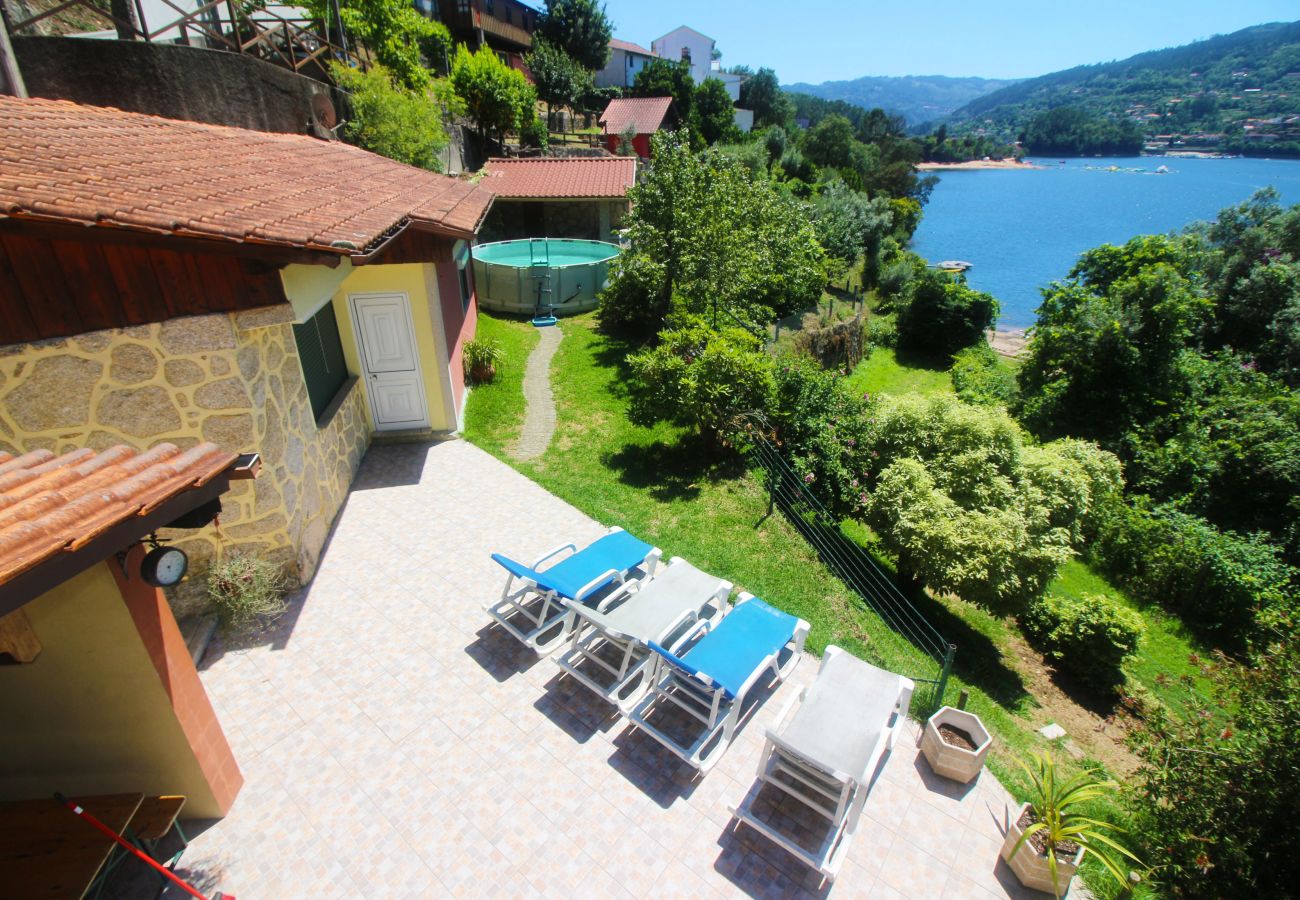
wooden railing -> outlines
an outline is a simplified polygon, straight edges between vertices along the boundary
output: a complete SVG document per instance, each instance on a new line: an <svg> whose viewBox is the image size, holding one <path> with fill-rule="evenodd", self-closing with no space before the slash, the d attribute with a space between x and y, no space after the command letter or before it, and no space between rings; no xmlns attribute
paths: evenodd
<svg viewBox="0 0 1300 900"><path fill-rule="evenodd" d="M124 38L156 42L162 40L190 45L192 36L199 36L207 48L254 56L297 72L314 65L325 71L325 62L330 59L365 69L365 61L360 55L330 41L318 20L285 17L265 9L247 11L235 0L210 0L189 11L170 0L158 0L178 14L175 18L151 28L140 0L130 0L136 21L123 18L97 0L64 0L60 3L33 15L10 22L10 32L16 35L40 33L37 27L41 22L73 9L90 12L109 23Z"/></svg>

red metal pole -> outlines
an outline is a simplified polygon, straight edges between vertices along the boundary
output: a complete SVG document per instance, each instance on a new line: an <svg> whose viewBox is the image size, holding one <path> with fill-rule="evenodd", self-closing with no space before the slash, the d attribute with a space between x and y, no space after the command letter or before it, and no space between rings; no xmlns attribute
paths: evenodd
<svg viewBox="0 0 1300 900"><path fill-rule="evenodd" d="M143 852L84 809L60 793L55 793L55 799L99 831L158 872L192 896L201 900L209 900L205 896L177 876L170 870ZM234 896L218 894L226 900L235 900Z"/></svg>

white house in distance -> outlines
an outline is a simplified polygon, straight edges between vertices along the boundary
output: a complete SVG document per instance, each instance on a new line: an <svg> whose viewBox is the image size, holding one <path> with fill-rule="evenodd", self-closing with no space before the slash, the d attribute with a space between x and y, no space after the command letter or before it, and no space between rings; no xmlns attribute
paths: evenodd
<svg viewBox="0 0 1300 900"><path fill-rule="evenodd" d="M686 26L681 26L652 41L651 48L654 54L673 62L684 58L690 63L692 76L697 85L714 74L712 67L712 58L715 47L714 39Z"/></svg>
<svg viewBox="0 0 1300 900"><path fill-rule="evenodd" d="M600 87L614 87L627 88L633 85L636 75L648 65L658 55L654 52L634 43L617 39L611 39L609 45L611 53L608 64L595 75L595 84Z"/></svg>

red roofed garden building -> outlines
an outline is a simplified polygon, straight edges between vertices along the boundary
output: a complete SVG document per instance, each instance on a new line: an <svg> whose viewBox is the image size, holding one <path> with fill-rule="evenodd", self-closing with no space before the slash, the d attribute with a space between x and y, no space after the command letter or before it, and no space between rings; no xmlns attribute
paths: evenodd
<svg viewBox="0 0 1300 900"><path fill-rule="evenodd" d="M484 176L480 183L492 191L496 199L481 231L483 241L505 240L536 237L571 238L610 241L629 208L627 193L635 185L637 161L632 157L545 157L528 159L490 159L484 167Z"/></svg>
<svg viewBox="0 0 1300 900"><path fill-rule="evenodd" d="M646 159L650 158L650 137L660 130L673 127L676 120L670 97L650 97L645 98L622 98L611 100L599 120L607 149L613 153L618 153L625 143L626 137L630 137L632 149L639 158Z"/></svg>

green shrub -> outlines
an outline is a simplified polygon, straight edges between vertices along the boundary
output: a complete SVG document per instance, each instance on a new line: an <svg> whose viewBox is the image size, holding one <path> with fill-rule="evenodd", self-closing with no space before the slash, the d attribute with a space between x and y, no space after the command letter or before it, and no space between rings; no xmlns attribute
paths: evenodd
<svg viewBox="0 0 1300 900"><path fill-rule="evenodd" d="M450 138L443 124L443 112L440 100L450 92L445 82L436 82L432 89L409 90L401 86L386 69L377 65L364 72L334 63L330 69L340 87L346 91L350 114L344 127L344 134L348 141L367 150L407 164L441 172L440 152L448 145Z"/></svg>
<svg viewBox="0 0 1300 900"><path fill-rule="evenodd" d="M872 316L867 323L867 339L870 346L875 346L892 348L896 346L898 337L896 323L893 317Z"/></svg>
<svg viewBox="0 0 1300 900"><path fill-rule="evenodd" d="M916 271L915 263L909 255L885 264L882 268L877 280L877 293L881 298L892 301L900 296L913 277Z"/></svg>
<svg viewBox="0 0 1300 900"><path fill-rule="evenodd" d="M857 471L855 459L865 441L867 424L866 402L848 392L845 380L819 366L815 360L799 353L779 358L775 367L776 399L771 417L785 456L805 484L828 509L846 516L860 505L864 482Z"/></svg>
<svg viewBox="0 0 1300 900"><path fill-rule="evenodd" d="M1140 504L1114 512L1102 525L1094 552L1105 569L1138 595L1160 603L1177 613L1193 629L1229 651L1241 652L1260 631L1262 619L1289 618L1297 609L1296 586L1300 573L1282 560L1280 550L1259 534L1246 536L1216 529L1203 519L1162 506L1150 511Z"/></svg>
<svg viewBox="0 0 1300 900"><path fill-rule="evenodd" d="M920 353L936 356L951 356L959 350L984 340L984 332L993 325L999 310L998 302L989 294L973 290L964 281L934 270L925 270L915 274L908 282L897 302L897 324L900 347Z"/></svg>
<svg viewBox="0 0 1300 900"><path fill-rule="evenodd" d="M974 404L1010 406L1015 399L1017 388L1014 372L986 342L980 342L957 353L950 371L954 388L961 399Z"/></svg>
<svg viewBox="0 0 1300 900"><path fill-rule="evenodd" d="M632 419L643 425L662 420L695 427L706 440L719 446L745 429L745 414L766 414L771 407L774 390L773 365L760 340L740 327L715 331L693 317L683 325L660 333L660 344L626 357L632 376Z"/></svg>
<svg viewBox="0 0 1300 900"><path fill-rule="evenodd" d="M600 293L598 317L604 330L645 341L650 339L663 328L671 305L666 290L667 280L663 265L645 254L626 250L612 263L608 286Z"/></svg>
<svg viewBox="0 0 1300 900"><path fill-rule="evenodd" d="M261 618L277 616L285 610L287 605L284 599L285 580L279 569L265 558L248 553L235 552L227 555L212 564L207 573L207 591L225 628L237 630L252 624Z"/></svg>
<svg viewBox="0 0 1300 900"><path fill-rule="evenodd" d="M1021 623L1031 640L1057 668L1100 690L1111 690L1124 682L1123 662L1137 650L1145 630L1142 617L1102 595L1086 595L1076 598L1049 594L1032 603L1021 617Z"/></svg>

